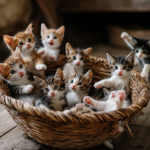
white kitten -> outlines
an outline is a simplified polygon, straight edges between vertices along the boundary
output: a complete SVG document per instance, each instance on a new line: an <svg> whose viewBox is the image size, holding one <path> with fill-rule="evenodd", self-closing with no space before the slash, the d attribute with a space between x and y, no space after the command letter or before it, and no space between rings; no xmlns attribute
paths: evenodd
<svg viewBox="0 0 150 150"><path fill-rule="evenodd" d="M44 23L42 23L41 26L41 32L42 42L44 46L45 47L40 48L38 51L38 52L42 57L43 60L47 62L50 61L56 61L58 57L59 53L59 49L58 49L62 42L64 36L65 28L66 27L62 26L58 29L57 30L53 29L48 29Z"/></svg>

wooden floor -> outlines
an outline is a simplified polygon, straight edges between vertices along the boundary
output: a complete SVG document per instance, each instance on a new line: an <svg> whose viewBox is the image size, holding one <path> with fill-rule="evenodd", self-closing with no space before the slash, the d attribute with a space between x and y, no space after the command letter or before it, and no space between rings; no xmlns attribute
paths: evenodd
<svg viewBox="0 0 150 150"><path fill-rule="evenodd" d="M55 148L48 147L41 144L31 139L26 137L21 129L19 129L11 118L8 113L2 105L0 103L0 150L49 150L53 149L54 150ZM131 137L129 133L125 131L121 136L114 141L115 146L115 150L150 150L150 103L144 110L145 115L139 117L135 123L130 125L134 138ZM105 46L99 46L99 45L94 47L94 50L92 55L99 57L105 57L105 53L106 51L111 53L114 55L124 55L129 53L131 51L127 50L124 50L109 48ZM91 150L93 149L98 150L110 150L102 144L101 145L95 148L88 149Z"/></svg>

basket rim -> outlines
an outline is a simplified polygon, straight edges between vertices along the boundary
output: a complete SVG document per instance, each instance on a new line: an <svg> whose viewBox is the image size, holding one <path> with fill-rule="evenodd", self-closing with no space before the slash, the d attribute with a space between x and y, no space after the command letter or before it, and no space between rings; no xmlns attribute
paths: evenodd
<svg viewBox="0 0 150 150"><path fill-rule="evenodd" d="M141 90L145 91L140 95L140 97L139 101L133 104L132 104L126 108L123 108L118 110L101 113L97 112L82 114L65 113L63 112L50 110L48 109L35 107L27 103L23 103L22 101L18 100L15 99L9 96L7 96L4 90L0 90L0 103L7 107L9 109L17 110L19 112L18 115L20 114L29 115L33 117L37 117L45 119L59 123L71 124L88 123L105 123L112 122L116 121L123 120L131 118L142 111L143 108L146 107L149 101L150 97L150 91L147 83L144 81L146 83L143 89ZM137 76L141 78L140 76L140 73L136 70L133 70L132 73L133 77L137 78L135 77ZM106 59L102 58L101 58L92 57L92 61L93 59L93 58L97 60L97 62L96 63L101 61L101 59L104 61L108 61ZM148 97L145 97L144 94L147 93Z"/></svg>

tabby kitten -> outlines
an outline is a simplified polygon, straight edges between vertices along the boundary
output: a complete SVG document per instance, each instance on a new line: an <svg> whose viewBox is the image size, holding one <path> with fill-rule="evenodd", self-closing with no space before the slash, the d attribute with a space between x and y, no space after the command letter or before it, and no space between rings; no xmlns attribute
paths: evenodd
<svg viewBox="0 0 150 150"><path fill-rule="evenodd" d="M29 25L25 31L24 32L20 32L18 33L13 37L6 35L4 35L4 40L9 49L12 49L10 50L15 51L16 47L18 47L25 62L28 67L28 70L34 74L43 78L45 78L44 71L47 68L45 64L44 64L42 59L40 55L38 54L36 49L35 48L35 41L34 34L32 32L32 24L29 24Z"/></svg>
<svg viewBox="0 0 150 150"><path fill-rule="evenodd" d="M134 66L134 52L129 53L126 57L115 57L111 55L108 53L106 53L106 54L111 71L112 74L110 78L101 80L101 81L95 83L94 86L96 88L101 88L103 87L110 88L111 91L116 90L120 90L125 84L126 88L129 89L129 83L131 75L131 72ZM128 91L127 89L127 93L128 93Z"/></svg>
<svg viewBox="0 0 150 150"><path fill-rule="evenodd" d="M84 96L88 95L89 90L90 88L90 84L92 80L93 74L91 70L90 70L84 75L80 74L82 73L77 73L72 65L71 75L70 78L68 82L68 91L66 95L67 102L69 107L73 107L74 106L78 103L81 103L83 99Z"/></svg>
<svg viewBox="0 0 150 150"><path fill-rule="evenodd" d="M34 86L32 86L37 84L34 81L33 75L26 70L26 66L25 63L22 58L20 52L17 48L13 56L10 56L4 63L0 63L0 75L10 86L12 90L13 95L20 94L24 94L31 93L31 91L33 91ZM39 92L38 90L37 92Z"/></svg>
<svg viewBox="0 0 150 150"><path fill-rule="evenodd" d="M38 51L38 52L42 57L43 61L56 61L59 54L59 49L58 49L62 42L64 36L65 28L66 27L62 26L58 29L57 30L53 29L48 29L44 23L42 23L41 26L41 32L42 42L44 46L45 47L40 48Z"/></svg>
<svg viewBox="0 0 150 150"><path fill-rule="evenodd" d="M147 78L149 77L150 67L150 40L147 39L137 38L130 36L128 33L124 32L121 35L121 37L131 49L132 50L135 52L135 55L138 60L137 59L137 63L140 67L141 65L142 70L141 75L142 77Z"/></svg>
<svg viewBox="0 0 150 150"><path fill-rule="evenodd" d="M72 47L68 42L66 45L66 51L67 61L68 61L65 65L63 70L66 83L68 80L70 75L70 71L72 67L72 64L77 72L78 73L83 73L84 69L85 62L88 58L91 52L92 52L92 48L86 48L88 49L81 51L83 50L77 49L77 50Z"/></svg>

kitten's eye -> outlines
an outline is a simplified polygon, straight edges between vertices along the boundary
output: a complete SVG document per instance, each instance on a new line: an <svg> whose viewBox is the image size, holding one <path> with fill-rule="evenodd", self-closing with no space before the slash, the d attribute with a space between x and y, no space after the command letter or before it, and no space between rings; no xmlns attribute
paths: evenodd
<svg viewBox="0 0 150 150"><path fill-rule="evenodd" d="M77 58L74 56L71 58L74 60Z"/></svg>
<svg viewBox="0 0 150 150"><path fill-rule="evenodd" d="M70 83L73 83L73 80L71 78Z"/></svg>
<svg viewBox="0 0 150 150"><path fill-rule="evenodd" d="M49 38L49 36L46 37Z"/></svg>
<svg viewBox="0 0 150 150"><path fill-rule="evenodd" d="M19 45L23 45L23 42L20 42Z"/></svg>
<svg viewBox="0 0 150 150"><path fill-rule="evenodd" d="M58 89L58 85L55 85L54 88L54 90Z"/></svg>
<svg viewBox="0 0 150 150"><path fill-rule="evenodd" d="M82 85L82 82L79 82L78 85Z"/></svg>
<svg viewBox="0 0 150 150"><path fill-rule="evenodd" d="M23 65L21 64L20 63L19 68L23 68Z"/></svg>
<svg viewBox="0 0 150 150"><path fill-rule="evenodd" d="M56 35L54 38L55 39L57 39Z"/></svg>
<svg viewBox="0 0 150 150"><path fill-rule="evenodd" d="M45 88L45 91L48 92L50 90L47 88Z"/></svg>
<svg viewBox="0 0 150 150"><path fill-rule="evenodd" d="M83 60L83 58L82 56L80 60Z"/></svg>
<svg viewBox="0 0 150 150"><path fill-rule="evenodd" d="M10 72L11 74L15 74L16 71L15 70L11 70Z"/></svg>
<svg viewBox="0 0 150 150"><path fill-rule="evenodd" d="M31 42L32 41L30 37L28 40L28 42Z"/></svg>
<svg viewBox="0 0 150 150"><path fill-rule="evenodd" d="M116 66L114 66L114 69L118 69L118 67Z"/></svg>
<svg viewBox="0 0 150 150"><path fill-rule="evenodd" d="M124 66L123 69L127 69L127 66Z"/></svg>
<svg viewBox="0 0 150 150"><path fill-rule="evenodd" d="M140 51L137 50L134 52L138 53Z"/></svg>
<svg viewBox="0 0 150 150"><path fill-rule="evenodd" d="M143 51L144 54L146 54L146 51Z"/></svg>

